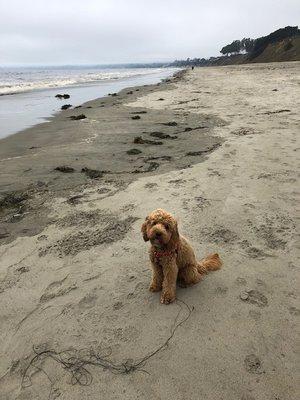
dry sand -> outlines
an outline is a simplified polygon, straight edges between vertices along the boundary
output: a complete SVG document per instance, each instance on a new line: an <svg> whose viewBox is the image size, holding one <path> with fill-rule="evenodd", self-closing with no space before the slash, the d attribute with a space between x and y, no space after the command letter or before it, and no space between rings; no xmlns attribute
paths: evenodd
<svg viewBox="0 0 300 400"><path fill-rule="evenodd" d="M195 69L172 81L156 86L128 89L115 96L90 102L78 109L65 111L48 122L0 141L1 184L0 276L0 400L88 399L291 400L299 397L299 358L296 353L299 313L297 266L298 260L296 209L299 191L296 150L299 145L299 62ZM50 358L42 358L28 370L21 386L22 377L36 350L71 351L78 356L89 357L91 350L122 366L122 371L156 349L168 338L180 309L179 321L187 315L187 309L181 301L165 307L159 303L159 295L148 292L150 276L147 248L140 235L140 225L146 214L157 207L165 208L176 215L182 233L189 237L199 258L209 252L219 252L224 262L223 270L207 276L202 283L187 289L178 289L178 297L195 310L177 330L167 346L146 362L141 370L119 375L101 367L86 366L91 375L74 375L82 379L94 377L87 387L75 383L68 370ZM99 179L92 179L80 170L85 167L101 171ZM73 174L52 171L61 164L74 168ZM136 136L163 144L132 144ZM73 122L67 117L84 113L87 119ZM143 152L133 155L126 154L132 147Z"/></svg>

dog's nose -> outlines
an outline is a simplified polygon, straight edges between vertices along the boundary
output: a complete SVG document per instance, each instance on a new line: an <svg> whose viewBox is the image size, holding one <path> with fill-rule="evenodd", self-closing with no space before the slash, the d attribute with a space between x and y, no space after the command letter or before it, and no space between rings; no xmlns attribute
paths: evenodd
<svg viewBox="0 0 300 400"><path fill-rule="evenodd" d="M158 238L159 238L163 235L159 232L157 232L155 236Z"/></svg>

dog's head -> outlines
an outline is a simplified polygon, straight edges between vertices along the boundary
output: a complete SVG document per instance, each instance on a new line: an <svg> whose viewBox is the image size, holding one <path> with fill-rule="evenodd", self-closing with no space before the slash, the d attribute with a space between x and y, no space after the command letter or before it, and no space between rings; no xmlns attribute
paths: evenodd
<svg viewBox="0 0 300 400"><path fill-rule="evenodd" d="M167 247L170 249L176 246L179 238L179 235L177 226L177 222L173 216L167 212L161 209L157 209L152 212L146 217L145 221L142 225L141 230L145 241L151 240L150 241L152 245L158 248L163 248Z"/></svg>

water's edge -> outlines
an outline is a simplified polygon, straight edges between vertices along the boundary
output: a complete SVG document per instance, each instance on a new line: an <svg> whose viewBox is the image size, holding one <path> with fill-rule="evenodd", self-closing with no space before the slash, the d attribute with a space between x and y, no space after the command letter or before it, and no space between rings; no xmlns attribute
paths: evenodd
<svg viewBox="0 0 300 400"><path fill-rule="evenodd" d="M19 93L15 95L0 96L0 140L11 135L48 120L55 114L61 110L61 106L65 104L70 104L75 107L89 101L107 96L109 93L118 92L128 87L132 87L153 84L157 83L173 75L179 69L168 69L155 73L151 73L136 77L125 78L118 80L97 82L97 84L90 84L48 89L42 90L36 90L29 92ZM68 93L71 98L64 100L59 100L54 96L58 93Z"/></svg>

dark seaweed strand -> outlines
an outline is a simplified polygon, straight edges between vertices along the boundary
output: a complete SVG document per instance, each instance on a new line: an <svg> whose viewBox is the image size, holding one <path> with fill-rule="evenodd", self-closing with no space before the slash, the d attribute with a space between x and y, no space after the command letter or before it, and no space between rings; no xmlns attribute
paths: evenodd
<svg viewBox="0 0 300 400"><path fill-rule="evenodd" d="M36 368L36 369L44 372L44 371L34 363L47 359L52 359L57 363L71 375L71 384L73 385L78 384L82 386L86 386L91 384L93 379L91 372L86 368L89 366L97 366L116 374L128 374L136 371L148 373L146 370L142 369L148 360L155 356L161 351L166 348L171 340L174 336L177 329L185 323L189 318L194 308L190 306L182 300L177 299L176 302L184 305L187 312L187 316L177 323L178 319L183 307L181 306L176 316L169 337L159 347L144 357L134 362L127 360L119 364L115 364L107 358L111 353L107 356L104 356L96 352L92 349L86 349L90 354L86 357L80 357L80 351L69 350L59 352L50 349L41 351L39 351L33 346L33 350L35 354L27 366L22 376L21 388L24 388L31 385L31 380L28 373L31 368ZM53 383L47 374L45 373L51 384L51 391L52 389ZM27 379L27 385L25 382Z"/></svg>

